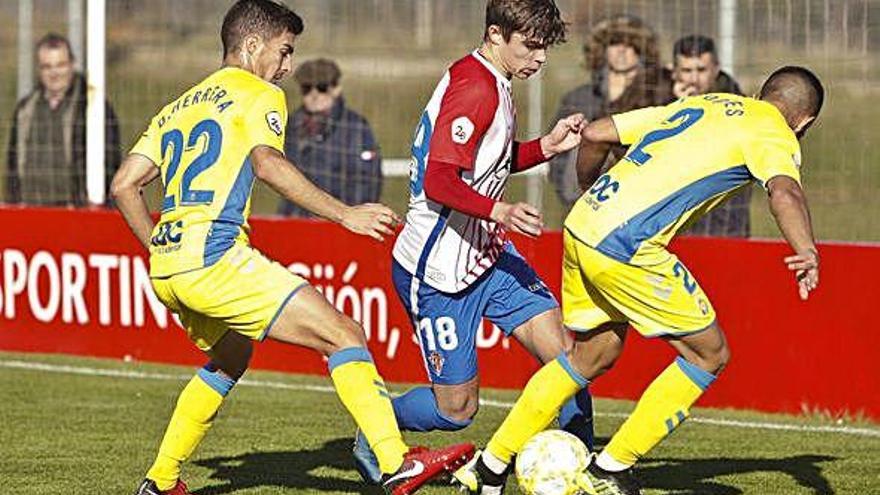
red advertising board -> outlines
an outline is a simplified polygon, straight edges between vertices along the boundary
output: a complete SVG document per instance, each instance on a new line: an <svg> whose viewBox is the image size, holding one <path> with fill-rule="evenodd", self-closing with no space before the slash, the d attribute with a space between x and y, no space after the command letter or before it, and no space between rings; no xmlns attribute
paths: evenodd
<svg viewBox="0 0 880 495"><path fill-rule="evenodd" d="M790 251L781 242L690 238L682 238L672 246L712 299L732 349L732 362L699 405L793 412L806 410L861 414L880 420L880 367L876 359L880 333L869 327L868 312L876 296L867 289L868 281L880 279L880 246L823 244L821 285L807 303L799 300L791 277L780 260ZM205 360L186 339L173 317L152 294L144 253L117 213L105 211L0 208L0 350L64 353L199 365ZM380 371L390 381L423 382L426 375L411 327L390 281L390 240L383 243L349 233L335 225L314 221L254 219L252 241L264 252L310 280L338 308L363 324ZM593 385L596 396L634 399L673 358L672 350L660 340L645 340L633 333L616 368ZM516 343L503 338L499 330L486 323L477 341L483 386L521 388L538 366ZM326 373L325 360L314 352L269 342L258 346L252 367L303 373ZM516 246L558 294L560 279L561 234L549 232L535 241L515 237Z"/></svg>

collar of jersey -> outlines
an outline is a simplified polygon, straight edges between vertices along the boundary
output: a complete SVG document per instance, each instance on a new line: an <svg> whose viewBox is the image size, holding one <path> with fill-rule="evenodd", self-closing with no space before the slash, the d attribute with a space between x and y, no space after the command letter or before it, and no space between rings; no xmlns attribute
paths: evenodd
<svg viewBox="0 0 880 495"><path fill-rule="evenodd" d="M227 71L227 70L240 73L256 81L261 82L272 87L282 89L274 83L265 80L253 73L244 69L238 67L232 66L222 66L217 72Z"/></svg>
<svg viewBox="0 0 880 495"><path fill-rule="evenodd" d="M479 53L479 49L475 49L472 53L472 56L480 62L484 66L499 80L507 87L511 87L511 81L506 77L486 59Z"/></svg>

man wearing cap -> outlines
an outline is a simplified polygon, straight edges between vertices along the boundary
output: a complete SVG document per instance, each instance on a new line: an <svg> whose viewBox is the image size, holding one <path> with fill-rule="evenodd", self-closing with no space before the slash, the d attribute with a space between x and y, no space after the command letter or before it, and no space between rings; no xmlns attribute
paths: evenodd
<svg viewBox="0 0 880 495"><path fill-rule="evenodd" d="M381 192L382 178L379 148L367 119L346 107L340 83L341 72L337 64L331 60L321 58L308 61L299 66L294 73L294 78L301 88L302 105L289 117L284 152L312 182L345 203L354 204L378 202ZM311 213L283 199L279 206L279 213L286 216L311 217Z"/></svg>

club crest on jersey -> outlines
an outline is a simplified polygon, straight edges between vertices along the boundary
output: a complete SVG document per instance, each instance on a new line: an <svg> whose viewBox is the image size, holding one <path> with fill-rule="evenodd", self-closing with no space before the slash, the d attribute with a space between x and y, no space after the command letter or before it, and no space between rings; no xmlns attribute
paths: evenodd
<svg viewBox="0 0 880 495"><path fill-rule="evenodd" d="M458 144L465 144L471 137L475 127L472 121L467 116L462 116L455 119L452 123L451 133L452 141Z"/></svg>
<svg viewBox="0 0 880 495"><path fill-rule="evenodd" d="M709 306L706 300L702 299L699 299L698 304L701 312L704 316L709 314Z"/></svg>
<svg viewBox="0 0 880 495"><path fill-rule="evenodd" d="M435 351L431 351L428 356L427 359L431 367L434 371L436 375L441 375L444 366L445 360L439 353Z"/></svg>
<svg viewBox="0 0 880 495"><path fill-rule="evenodd" d="M266 114L266 119L269 129L273 131L276 135L281 136L283 132L283 127L280 114L276 111L271 111Z"/></svg>

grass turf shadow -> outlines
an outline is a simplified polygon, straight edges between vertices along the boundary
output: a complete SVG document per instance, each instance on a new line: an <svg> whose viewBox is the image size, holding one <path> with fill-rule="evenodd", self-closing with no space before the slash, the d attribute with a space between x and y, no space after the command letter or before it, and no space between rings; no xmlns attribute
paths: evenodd
<svg viewBox="0 0 880 495"><path fill-rule="evenodd" d="M746 492L738 488L727 485L716 478L727 475L766 472L773 472L789 475L798 486L809 489L817 495L831 495L835 493L827 479L823 476L821 463L837 460L837 457L807 454L774 459L761 458L664 459L658 458L646 460L644 464L637 468L637 474L644 488L652 489L684 495L739 495Z"/></svg>
<svg viewBox="0 0 880 495"><path fill-rule="evenodd" d="M310 474L313 470L320 468L330 468L354 471L354 463L350 455L352 440L348 438L341 438L327 442L319 448L310 450L290 451L258 452L196 460L194 464L212 470L209 479L226 483L209 485L192 491L193 495L214 495L231 494L248 488L273 486L286 488L329 492L378 493L375 488L358 481Z"/></svg>

